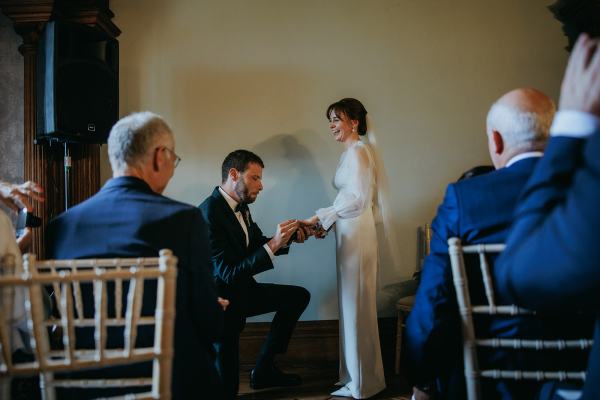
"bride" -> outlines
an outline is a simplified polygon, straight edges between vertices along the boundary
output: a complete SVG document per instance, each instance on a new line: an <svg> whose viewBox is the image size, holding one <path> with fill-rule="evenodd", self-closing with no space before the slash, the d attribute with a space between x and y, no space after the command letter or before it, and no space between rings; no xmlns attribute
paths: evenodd
<svg viewBox="0 0 600 400"><path fill-rule="evenodd" d="M376 222L381 210L381 188L377 185L387 183L379 158L373 146L360 140L367 132L367 111L360 101L352 98L345 98L328 106L326 114L333 138L344 146L345 150L341 156L333 182L338 192L332 206L317 210L314 216L303 221L307 225L317 228L316 237L323 237L335 223L337 277L340 326L340 355L339 384L341 388L330 394L336 396L354 397L358 399L369 398L386 388L378 332L376 299L377 289L378 245Z"/></svg>

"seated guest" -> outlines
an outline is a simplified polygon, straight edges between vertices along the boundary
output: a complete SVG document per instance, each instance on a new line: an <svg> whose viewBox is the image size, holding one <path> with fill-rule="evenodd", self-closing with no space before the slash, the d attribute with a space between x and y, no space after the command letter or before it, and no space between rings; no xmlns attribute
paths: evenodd
<svg viewBox="0 0 600 400"><path fill-rule="evenodd" d="M583 34L579 38L569 61L562 87L558 113L551 127L551 137L546 154L536 168L522 195L508 239L506 251L498 260L494 273L498 292L504 299L532 309L560 313L571 313L577 309L585 309L598 313L600 309L600 247L596 230L600 224L600 50L600 41ZM594 344L591 352L582 400L597 399L600 393L600 317L596 321Z"/></svg>
<svg viewBox="0 0 600 400"><path fill-rule="evenodd" d="M524 88L511 91L494 103L487 116L487 133L489 153L496 170L448 185L444 199L432 224L431 254L425 260L413 309L407 320L406 335L407 354L410 365L407 369L413 374L415 397L431 394L447 398L466 398L462 362L462 347L460 319L453 284L447 241L451 237L459 237L463 244L492 243L504 242L518 196L540 158L547 139L549 127L554 114L554 105L546 95L534 89ZM492 332L503 332L513 335L520 335L525 329L516 318L492 321L484 328ZM483 388L492 390L484 394L486 399L495 397L496 390L506 391L510 388ZM483 299L483 289L478 289Z"/></svg>
<svg viewBox="0 0 600 400"><path fill-rule="evenodd" d="M142 111L123 118L112 128L108 141L108 150L113 176L97 194L62 214L49 223L47 231L47 257L63 259L101 257L157 257L160 249L170 248L178 259L172 386L173 399L207 398L220 399L222 392L215 367L212 342L221 334L223 311L218 301L209 259L210 254L206 225L198 208L167 198L161 194L171 178L180 159L176 154L174 136L166 122L158 115ZM150 291L144 290L143 312L154 312ZM137 340L147 343L151 339L148 332L139 331ZM81 398L89 391L72 394L72 398ZM122 371L134 370L128 367Z"/></svg>
<svg viewBox="0 0 600 400"><path fill-rule="evenodd" d="M27 227L21 236L15 239L15 231L8 215L0 209L0 275L20 274L23 270L21 254L27 251L31 241L31 229ZM6 321L10 321L13 328L11 340L11 352L18 350L30 351L27 333L24 291L22 287L15 290L11 290L13 307L11 311L3 308L7 299L4 291L0 297L0 306L3 311L11 313L13 315L1 315ZM0 200L7 206L15 211L25 208L32 210L31 200L44 201L43 190L38 184L30 181L20 184L16 184L0 181ZM10 290L8 287L3 290Z"/></svg>
<svg viewBox="0 0 600 400"><path fill-rule="evenodd" d="M13 363L32 362L32 350L30 346L25 305L26 287L2 287L0 295L0 316L10 327L10 351ZM19 274L23 272L22 256L28 249L31 242L31 236L32 232L30 228L25 228L23 233L15 239L15 230L8 215L0 209L0 275L6 275ZM38 184L30 181L20 184L16 184L0 181L0 200L12 210L18 211L24 208L32 210L31 200L44 201L43 190ZM11 383L12 387L11 398L37 398L39 391L33 384L32 380L28 378L14 378ZM0 358L4 357L1 353Z"/></svg>

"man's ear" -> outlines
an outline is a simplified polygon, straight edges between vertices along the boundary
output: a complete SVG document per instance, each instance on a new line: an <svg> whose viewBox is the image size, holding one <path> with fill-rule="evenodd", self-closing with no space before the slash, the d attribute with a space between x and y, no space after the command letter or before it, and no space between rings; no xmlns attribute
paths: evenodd
<svg viewBox="0 0 600 400"><path fill-rule="evenodd" d="M235 168L230 168L228 174L232 181L236 182L239 178L240 174L238 170Z"/></svg>
<svg viewBox="0 0 600 400"><path fill-rule="evenodd" d="M492 138L494 145L494 153L498 155L502 154L504 150L504 141L502 136L500 132L499 132L495 130L493 131L492 132Z"/></svg>
<svg viewBox="0 0 600 400"><path fill-rule="evenodd" d="M161 153L164 153L159 149L161 148L157 148L154 152L152 158L152 167L154 172L158 172L160 168L160 166L164 163L163 160L162 160L158 158L163 157Z"/></svg>

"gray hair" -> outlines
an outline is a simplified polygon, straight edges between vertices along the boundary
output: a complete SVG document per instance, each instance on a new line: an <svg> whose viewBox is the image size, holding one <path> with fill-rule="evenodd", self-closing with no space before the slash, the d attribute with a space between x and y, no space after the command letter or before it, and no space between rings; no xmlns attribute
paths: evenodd
<svg viewBox="0 0 600 400"><path fill-rule="evenodd" d="M162 117L149 111L144 111L131 114L119 120L112 128L108 140L108 152L110 163L114 173L123 173L127 167L141 166L143 159L147 154L151 147L159 137L166 134L172 135L172 131Z"/></svg>
<svg viewBox="0 0 600 400"><path fill-rule="evenodd" d="M496 102L492 106L487 116L487 134L491 135L492 131L497 131L502 135L506 148L523 151L538 150L543 149L549 135L549 130L554 116L555 110L554 104L550 107L546 108L543 112L537 112L525 111L516 106L511 105L507 105L501 102Z"/></svg>

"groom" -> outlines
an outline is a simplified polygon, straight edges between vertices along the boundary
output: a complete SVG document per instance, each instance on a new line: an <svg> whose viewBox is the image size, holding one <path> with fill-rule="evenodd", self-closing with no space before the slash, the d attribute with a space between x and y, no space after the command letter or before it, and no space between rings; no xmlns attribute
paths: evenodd
<svg viewBox="0 0 600 400"><path fill-rule="evenodd" d="M225 328L222 340L216 344L217 352L217 367L223 381L227 398L235 398L239 385L239 336L244 327L246 317L275 312L270 331L262 348L255 367L250 374L250 386L255 389L277 386L292 386L301 384L300 376L285 373L276 368L274 361L275 354L285 353L295 325L310 300L310 293L303 287L256 282L254 275L273 268L274 256L288 253L290 241L303 242L308 236L296 220L288 220L279 224L273 237L267 239L252 218L247 205L255 201L262 188L262 172L264 165L259 156L247 150L235 150L226 157L222 165L222 182L199 207L208 226L213 272L218 288L219 296L229 299L230 304L225 313Z"/></svg>

